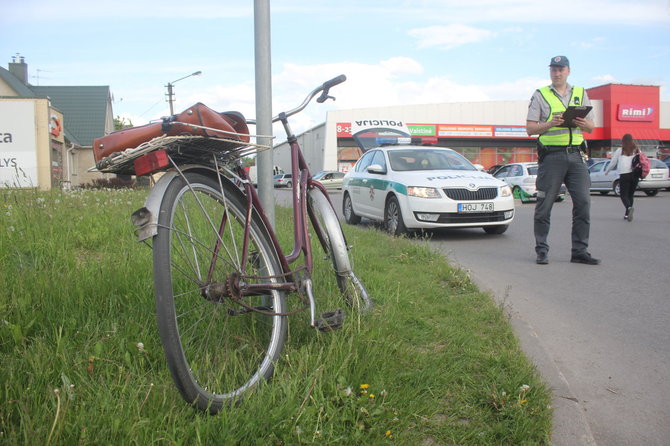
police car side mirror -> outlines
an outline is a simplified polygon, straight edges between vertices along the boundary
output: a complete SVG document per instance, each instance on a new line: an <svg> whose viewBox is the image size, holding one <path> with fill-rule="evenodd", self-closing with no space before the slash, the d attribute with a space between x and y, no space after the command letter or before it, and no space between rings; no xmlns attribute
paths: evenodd
<svg viewBox="0 0 670 446"><path fill-rule="evenodd" d="M385 174L387 173L385 168L378 164L373 164L367 167L367 171L368 173L377 174Z"/></svg>

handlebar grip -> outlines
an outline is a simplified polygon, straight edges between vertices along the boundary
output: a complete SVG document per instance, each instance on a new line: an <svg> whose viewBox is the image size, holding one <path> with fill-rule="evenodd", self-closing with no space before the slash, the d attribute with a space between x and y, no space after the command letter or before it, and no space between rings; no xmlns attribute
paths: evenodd
<svg viewBox="0 0 670 446"><path fill-rule="evenodd" d="M342 75L336 77L328 81L324 82L320 88L322 93L317 99L317 103L322 103L329 99L336 99L328 95L330 88L343 82L346 80L346 76L342 74Z"/></svg>
<svg viewBox="0 0 670 446"><path fill-rule="evenodd" d="M322 86L323 90L327 90L334 86L346 81L346 76L343 74L325 82Z"/></svg>

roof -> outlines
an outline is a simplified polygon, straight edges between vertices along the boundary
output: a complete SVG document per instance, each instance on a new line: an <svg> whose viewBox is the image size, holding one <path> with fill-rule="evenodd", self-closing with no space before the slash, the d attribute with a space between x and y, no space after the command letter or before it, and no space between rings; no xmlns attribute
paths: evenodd
<svg viewBox="0 0 670 446"><path fill-rule="evenodd" d="M94 139L105 135L105 125L108 105L111 95L109 86L29 86L35 97L49 97L52 106L58 109L64 116L64 133L68 140L80 146L92 146Z"/></svg>
<svg viewBox="0 0 670 446"><path fill-rule="evenodd" d="M20 97L24 97L31 98L35 96L32 90L9 71L7 69L0 67L0 78L8 84Z"/></svg>

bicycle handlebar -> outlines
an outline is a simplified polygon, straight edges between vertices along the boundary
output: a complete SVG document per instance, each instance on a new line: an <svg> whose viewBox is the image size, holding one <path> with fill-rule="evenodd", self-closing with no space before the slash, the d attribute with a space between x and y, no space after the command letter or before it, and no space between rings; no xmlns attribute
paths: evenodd
<svg viewBox="0 0 670 446"><path fill-rule="evenodd" d="M318 103L324 103L327 99L331 98L334 100L335 98L328 95L330 88L339 84L346 81L346 76L342 74L342 75L336 77L330 80L323 83L321 87L322 93L320 97L316 99Z"/></svg>
<svg viewBox="0 0 670 446"><path fill-rule="evenodd" d="M347 77L343 74L325 82L308 94L304 101L297 107L289 111L280 113L272 118L272 122L276 122L287 118L302 111L317 94L322 93L317 99L317 103L322 103L329 99L335 100L335 97L329 95L329 89L345 81ZM247 119L246 124L256 124L256 119Z"/></svg>

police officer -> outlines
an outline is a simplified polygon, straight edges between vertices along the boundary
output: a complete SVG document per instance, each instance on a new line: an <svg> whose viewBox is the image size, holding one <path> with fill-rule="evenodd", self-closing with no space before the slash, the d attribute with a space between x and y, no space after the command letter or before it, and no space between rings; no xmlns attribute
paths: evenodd
<svg viewBox="0 0 670 446"><path fill-rule="evenodd" d="M594 125L590 112L586 116L573 119L571 126L564 126L563 114L568 106L591 105L586 92L582 87L571 86L567 81L570 71L569 60L564 56L555 56L550 62L551 85L536 90L531 99L528 112L526 126L528 135L538 135L538 152L537 199L534 218L534 231L536 242L537 264L548 264L548 246L547 239L550 227L550 214L562 184L566 185L573 203L572 234L572 249L571 262L592 265L600 264L600 260L592 257L588 250L590 223L590 179L586 161L585 144L582 132L592 132Z"/></svg>

